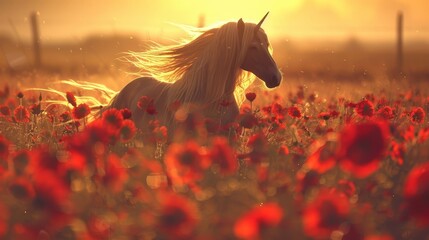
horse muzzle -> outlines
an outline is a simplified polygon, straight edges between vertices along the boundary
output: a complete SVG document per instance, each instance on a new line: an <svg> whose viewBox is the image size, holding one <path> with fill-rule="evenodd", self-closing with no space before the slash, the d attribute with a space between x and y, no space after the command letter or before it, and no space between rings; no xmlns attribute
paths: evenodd
<svg viewBox="0 0 429 240"><path fill-rule="evenodd" d="M269 81L265 81L265 85L269 88L274 88L279 86L281 82L282 78L282 76L280 72L279 71L275 71L277 72L271 76L268 80Z"/></svg>

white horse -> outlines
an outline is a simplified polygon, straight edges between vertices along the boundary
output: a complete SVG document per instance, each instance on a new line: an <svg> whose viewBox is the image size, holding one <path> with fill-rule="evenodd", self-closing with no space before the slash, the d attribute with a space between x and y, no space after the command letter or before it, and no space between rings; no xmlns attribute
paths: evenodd
<svg viewBox="0 0 429 240"><path fill-rule="evenodd" d="M147 129L148 121L154 118L146 110L138 108L137 103L142 96L146 96L152 100L152 106L157 112L156 118L171 131L176 127L177 121L185 119L188 113L197 113L207 118L215 119L224 124L235 120L239 112L238 106L244 101L244 91L255 79L255 75L263 81L268 88L278 87L283 77L271 55L271 48L267 36L261 26L268 12L258 24L244 23L241 18L238 22L229 22L219 27L206 30L189 42L170 46L158 46L142 53L130 53L130 60L134 65L148 74L148 76L135 79L124 87L112 100L107 108L128 108L132 113L132 118L139 129ZM177 103L181 106L179 110L170 108L172 103ZM221 106L222 101L230 103Z"/></svg>

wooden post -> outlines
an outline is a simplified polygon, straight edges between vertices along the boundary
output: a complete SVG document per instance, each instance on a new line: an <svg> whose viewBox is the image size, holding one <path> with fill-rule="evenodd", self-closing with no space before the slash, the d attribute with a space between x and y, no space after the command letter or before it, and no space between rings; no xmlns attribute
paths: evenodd
<svg viewBox="0 0 429 240"><path fill-rule="evenodd" d="M37 18L38 14L37 12L32 12L30 16L31 23L32 35L34 58L34 63L36 68L39 68L41 65L41 58L40 39L39 30Z"/></svg>
<svg viewBox="0 0 429 240"><path fill-rule="evenodd" d="M403 72L403 16L402 12L399 12L397 16L397 72L398 74L402 74Z"/></svg>
<svg viewBox="0 0 429 240"><path fill-rule="evenodd" d="M197 27L199 28L203 28L205 25L205 16L204 14L200 14L198 20L198 22Z"/></svg>

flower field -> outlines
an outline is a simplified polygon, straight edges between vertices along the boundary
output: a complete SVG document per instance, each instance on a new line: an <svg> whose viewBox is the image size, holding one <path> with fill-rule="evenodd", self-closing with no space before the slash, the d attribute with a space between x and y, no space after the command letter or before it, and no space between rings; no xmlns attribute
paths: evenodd
<svg viewBox="0 0 429 240"><path fill-rule="evenodd" d="M263 91L248 91L236 122L227 125L193 114L187 116L176 133L171 133L157 121L157 110L144 95L138 103L139 109L152 117L148 132L142 132L135 127L130 111L113 109L98 114L98 108L82 100L78 89L56 94L12 88L7 83L0 88L0 239L326 239L361 240L429 239L429 126L426 114L429 109L429 95L415 90L369 92L357 97L332 96L324 99L308 88L301 86L284 94ZM62 100L65 104L52 104L53 100ZM229 108L228 103L222 102L222 108ZM178 103L171 111L181 109Z"/></svg>

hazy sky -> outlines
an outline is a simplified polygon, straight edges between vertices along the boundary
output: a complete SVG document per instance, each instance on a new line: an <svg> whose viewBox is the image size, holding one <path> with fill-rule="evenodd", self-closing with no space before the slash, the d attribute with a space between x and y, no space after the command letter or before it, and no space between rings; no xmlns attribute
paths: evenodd
<svg viewBox="0 0 429 240"><path fill-rule="evenodd" d="M429 0L252 0L143 0L0 0L0 34L5 33L25 41L30 34L28 17L31 11L38 11L41 28L42 39L54 41L66 39L79 40L90 34L106 34L126 32L135 34L167 37L178 31L167 22L196 25L200 15L204 13L206 25L220 21L231 20L237 21L241 16L245 21L258 21L269 10L270 14L263 26L266 31L272 36L287 36L291 38L324 38L357 36L363 38L380 39L393 38L395 33L395 19L398 11L403 11L405 19L404 27L408 37L429 39Z"/></svg>

